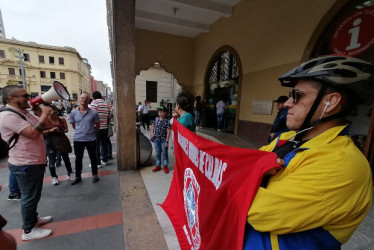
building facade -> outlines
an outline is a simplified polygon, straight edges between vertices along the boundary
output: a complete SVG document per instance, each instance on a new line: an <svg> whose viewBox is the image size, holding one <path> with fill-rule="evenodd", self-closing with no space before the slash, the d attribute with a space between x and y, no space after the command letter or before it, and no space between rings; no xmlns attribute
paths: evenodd
<svg viewBox="0 0 374 250"><path fill-rule="evenodd" d="M49 90L53 81L59 81L65 86L70 94L71 99L76 100L80 94L85 93L90 94L90 86L89 82L90 72L89 64L83 60L79 53L74 48L68 47L62 47L43 45L32 42L25 42L12 39L0 39L0 90L5 86L14 84L22 86L24 81L25 87L30 94L37 96L42 94ZM22 63L24 70L22 72L20 63Z"/></svg>
<svg viewBox="0 0 374 250"><path fill-rule="evenodd" d="M197 35L189 36L170 32L162 27L174 20L178 24L168 30L174 30L179 27L181 31L189 25L193 31L197 26L197 13L206 6L196 2L171 3L178 11L167 13L171 8L159 8L147 9L145 5L139 6L145 9L138 10L135 1L108 0L108 21L113 65L114 87L118 100L127 100L133 102L131 98L135 91L134 75L138 75L157 60L174 75L180 85L207 100L202 122L205 126L214 128L215 124L209 113L214 106L218 95L224 95L229 105L229 110L225 115L229 132L255 143L259 146L265 144L273 121L277 111L272 101L281 95L288 95L290 90L281 86L277 78L307 59L327 54L344 54L367 60L374 63L374 1L360 0L292 0L236 1L232 8ZM374 162L374 117L371 106L362 106L358 115L349 118L354 122L352 126L355 140L373 166ZM120 142L118 146L128 149L135 146L131 130L131 124L118 129ZM127 159L135 155L129 150L126 159L119 158L119 165L130 168L132 167ZM119 124L131 123L130 114L124 113L122 118L118 113ZM215 7L208 10L216 13L223 2L213 0L209 3L216 3ZM182 16L187 7L195 10L196 15ZM153 25L161 22L158 31ZM123 135L132 140L120 140ZM149 11L149 15L137 15Z"/></svg>
<svg viewBox="0 0 374 250"><path fill-rule="evenodd" d="M155 64L148 69L140 72L140 74L136 76L135 82L136 100L136 105L140 102L142 103L146 100L150 101L152 107L154 108L160 105L160 103L174 103L179 91L181 90L181 86L178 84L178 80L177 80L172 73L166 72L164 68L156 61Z"/></svg>

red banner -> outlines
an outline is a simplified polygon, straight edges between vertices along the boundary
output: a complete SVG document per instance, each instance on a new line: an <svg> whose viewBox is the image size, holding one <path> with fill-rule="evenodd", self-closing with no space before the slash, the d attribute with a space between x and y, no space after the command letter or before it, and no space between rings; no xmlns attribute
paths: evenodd
<svg viewBox="0 0 374 250"><path fill-rule="evenodd" d="M170 189L167 197L161 206L170 218L176 232L181 249L242 249L243 239L247 213L265 172L270 169L280 165L276 164L277 154L255 150L232 147L210 141L191 132L174 119L172 129L174 133L175 159L174 173Z"/></svg>

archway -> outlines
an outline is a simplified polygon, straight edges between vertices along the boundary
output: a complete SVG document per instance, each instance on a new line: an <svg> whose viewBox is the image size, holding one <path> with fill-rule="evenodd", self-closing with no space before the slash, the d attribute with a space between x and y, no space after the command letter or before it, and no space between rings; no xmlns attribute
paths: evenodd
<svg viewBox="0 0 374 250"><path fill-rule="evenodd" d="M221 98L226 104L227 108L224 115L223 127L223 131L230 133L236 133L237 127L238 115L240 99L241 79L241 65L239 57L236 51L231 47L226 45L220 48L215 52L210 61L206 72L205 83L205 100L206 100L203 118L204 126L211 128L216 128L217 121L216 116L216 104Z"/></svg>

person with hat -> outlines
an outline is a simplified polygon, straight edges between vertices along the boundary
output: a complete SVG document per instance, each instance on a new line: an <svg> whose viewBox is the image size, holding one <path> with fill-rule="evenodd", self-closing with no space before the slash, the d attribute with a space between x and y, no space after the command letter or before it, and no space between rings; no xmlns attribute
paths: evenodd
<svg viewBox="0 0 374 250"><path fill-rule="evenodd" d="M168 153L170 133L170 124L167 118L167 108L163 106L157 108L159 117L156 118L154 123L151 129L151 139L153 136L153 141L155 149L156 155L156 167L151 171L156 172L161 170L161 166L163 165L163 169L165 174L169 173L168 164Z"/></svg>
<svg viewBox="0 0 374 250"><path fill-rule="evenodd" d="M372 175L368 161L349 136L350 126L345 117L361 103L372 103L374 99L374 65L362 60L342 55L331 55L309 60L296 67L279 78L282 86L293 88L290 97L284 104L288 110L286 126L292 131L281 134L279 138L259 150L277 153L279 168L274 168L268 181L259 188L247 214L247 223L243 249L284 249L288 250L307 249L341 249L341 245L347 242L369 211L371 206L373 195Z"/></svg>
<svg viewBox="0 0 374 250"><path fill-rule="evenodd" d="M288 100L288 96L280 96L277 98L279 99L272 101L277 103L277 107L278 111L277 115L273 123L270 134L268 138L268 143L270 143L274 138L278 137L281 133L289 131L286 125L287 115L288 110L289 109L285 108L284 103Z"/></svg>

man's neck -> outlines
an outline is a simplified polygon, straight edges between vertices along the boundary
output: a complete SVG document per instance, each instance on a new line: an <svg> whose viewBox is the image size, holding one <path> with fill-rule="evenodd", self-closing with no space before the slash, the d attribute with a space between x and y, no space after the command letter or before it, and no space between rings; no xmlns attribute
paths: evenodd
<svg viewBox="0 0 374 250"><path fill-rule="evenodd" d="M344 122L334 119L336 120L326 121L328 122L323 122L314 126L313 128L306 132L304 136L302 137L302 141L310 140L311 139L318 136L326 131L331 128L338 126L343 125Z"/></svg>
<svg viewBox="0 0 374 250"><path fill-rule="evenodd" d="M88 107L89 106L81 105L79 107L79 111L83 112L81 111L87 111Z"/></svg>

